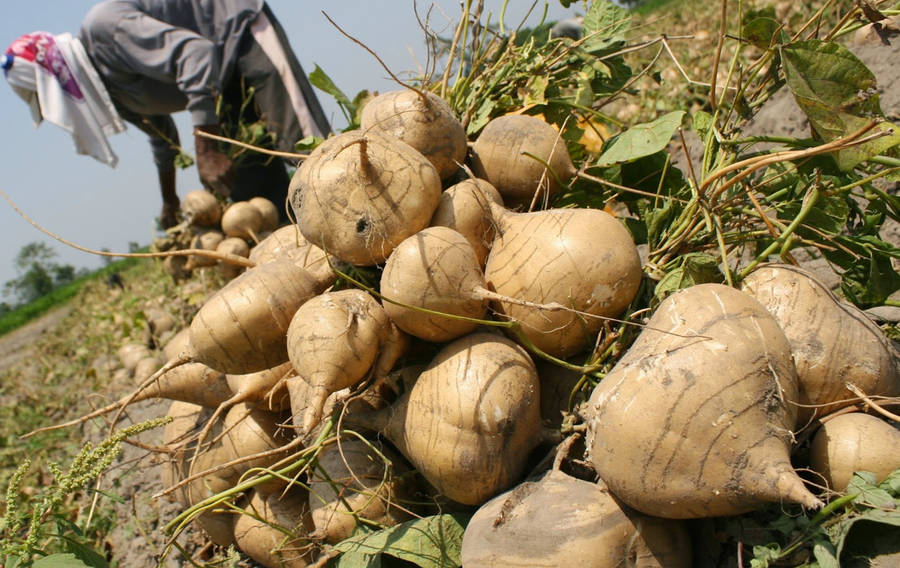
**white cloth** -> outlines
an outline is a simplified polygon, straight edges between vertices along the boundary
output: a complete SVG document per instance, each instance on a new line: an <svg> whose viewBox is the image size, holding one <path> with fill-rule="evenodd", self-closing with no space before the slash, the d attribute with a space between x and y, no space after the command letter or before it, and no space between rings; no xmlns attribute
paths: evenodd
<svg viewBox="0 0 900 568"><path fill-rule="evenodd" d="M71 133L77 153L89 155L113 168L118 160L106 137L125 130L125 125L112 103L108 93L79 40L67 33L54 36L45 32L37 32L20 37L6 51L7 58L12 56L12 63L5 72L7 80L15 92L28 103L36 126L44 119Z"/></svg>

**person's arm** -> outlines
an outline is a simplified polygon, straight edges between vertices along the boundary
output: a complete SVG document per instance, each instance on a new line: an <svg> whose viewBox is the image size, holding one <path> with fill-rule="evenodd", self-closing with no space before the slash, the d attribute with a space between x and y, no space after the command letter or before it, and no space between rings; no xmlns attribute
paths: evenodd
<svg viewBox="0 0 900 568"><path fill-rule="evenodd" d="M82 35L88 37L88 43L102 50L105 63L112 68L118 68L165 83L174 83L184 96L194 129L218 132L218 120L215 100L221 65L219 50L213 42L191 30L161 21L137 9L127 8L120 4L100 4L92 10L82 26ZM201 183L208 189L226 197L230 193L230 185L233 178L233 166L230 159L218 149L218 144L214 141L196 136L196 162ZM154 154L160 164L154 145Z"/></svg>
<svg viewBox="0 0 900 568"><path fill-rule="evenodd" d="M177 214L180 208L180 201L176 192L176 171L174 166L161 166L157 166L159 184L163 203L159 219L159 224L164 230L177 225Z"/></svg>

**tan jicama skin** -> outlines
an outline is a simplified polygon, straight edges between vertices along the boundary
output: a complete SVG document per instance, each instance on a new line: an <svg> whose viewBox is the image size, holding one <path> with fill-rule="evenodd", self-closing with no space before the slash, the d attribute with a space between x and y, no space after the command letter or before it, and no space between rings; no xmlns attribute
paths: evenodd
<svg viewBox="0 0 900 568"><path fill-rule="evenodd" d="M583 413L588 423L588 458L612 492L626 504L650 515L672 518L694 518L742 514L771 502L794 502L813 509L822 505L806 488L791 466L789 452L796 418L797 380L787 339L775 320L752 296L720 284L701 284L679 291L662 302L627 353L594 389Z"/></svg>
<svg viewBox="0 0 900 568"><path fill-rule="evenodd" d="M295 486L287 494L277 493L265 494L255 490L250 492L249 504L236 520L234 530L236 544L239 549L265 568L304 568L314 561L317 550L305 536L314 530L305 493L305 491Z"/></svg>
<svg viewBox="0 0 900 568"><path fill-rule="evenodd" d="M293 371L292 364L288 361L275 367L254 373L242 375L226 375L226 381L234 395L231 402L235 404L239 402L256 402L266 410L277 411L289 408L289 401L286 397L282 398L277 392L272 390Z"/></svg>
<svg viewBox="0 0 900 568"><path fill-rule="evenodd" d="M530 452L540 441L541 429L539 387L536 370L528 353L515 343L499 334L475 332L449 343L440 351L408 392L388 408L366 415L348 416L345 422L381 432L394 444L431 485L448 498L465 505L478 505L514 484L521 476Z"/></svg>
<svg viewBox="0 0 900 568"><path fill-rule="evenodd" d="M505 115L492 119L479 134L472 148L471 166L476 177L487 180L499 191L507 205L530 204L536 196L546 200L558 192L561 183L567 183L576 173L564 141L555 127L536 117L525 115ZM545 162L553 172L548 171Z"/></svg>
<svg viewBox="0 0 900 568"><path fill-rule="evenodd" d="M146 325L144 337L146 345L157 346L162 343L167 342L175 333L176 322L174 317L166 310L156 307L152 307L145 308L144 313L146 320Z"/></svg>
<svg viewBox="0 0 900 568"><path fill-rule="evenodd" d="M332 264L339 262L335 259L329 259L327 254L319 247L309 242L302 234L296 225L287 225L276 230L251 249L249 259L258 265L282 258L287 258L308 270L319 280L333 283L337 279Z"/></svg>
<svg viewBox="0 0 900 568"><path fill-rule="evenodd" d="M445 226L460 232L470 243L478 258L479 266L483 267L494 238L494 224L489 205L492 202L502 206L503 202L499 193L489 182L475 178L471 178L451 186L444 191L430 222L429 226Z"/></svg>
<svg viewBox="0 0 900 568"><path fill-rule="evenodd" d="M250 251L250 247L244 239L237 237L229 237L222 240L215 249L219 252L248 258ZM226 280L230 280L236 277L240 274L245 271L245 267L238 266L233 264L227 263L220 260L218 263L219 268Z"/></svg>
<svg viewBox="0 0 900 568"><path fill-rule="evenodd" d="M817 432L810 448L810 468L821 475L825 484L829 489L842 492L846 490L854 472L865 471L875 474L876 482L880 483L892 472L900 467L900 430L878 417L858 412L854 412L828 418Z"/></svg>
<svg viewBox="0 0 900 568"><path fill-rule="evenodd" d="M149 348L145 345L136 343L126 343L119 347L117 354L124 367L132 376L139 361L151 355Z"/></svg>
<svg viewBox="0 0 900 568"><path fill-rule="evenodd" d="M154 357L141 360L150 366L150 370L141 370L139 375L136 367L135 378L141 385L138 390L104 407L98 409L76 420L57 426L62 427L79 423L120 410L129 404L153 398L163 398L214 408L222 404L233 396L224 374L199 363L187 363L170 369L149 382L145 381L160 368L161 363Z"/></svg>
<svg viewBox="0 0 900 568"><path fill-rule="evenodd" d="M163 355L166 361L173 360L188 349L190 344L190 331L188 327L184 327L177 332L166 342L162 349Z"/></svg>
<svg viewBox="0 0 900 568"><path fill-rule="evenodd" d="M261 217L260 232L273 231L277 229L279 225L279 214L278 207L271 201L263 197L256 196L249 199L248 203L254 207L259 211Z"/></svg>
<svg viewBox="0 0 900 568"><path fill-rule="evenodd" d="M217 465L230 462L237 459L267 453L266 455L234 465L216 473L221 477L235 481L251 469L267 467L284 457L284 453L268 452L282 447L294 439L292 431L281 427L282 417L279 413L268 412L249 403L240 403L233 406L224 416L221 437L216 436L217 440L209 452L210 459L207 463ZM203 471L196 463L192 471Z"/></svg>
<svg viewBox="0 0 900 568"><path fill-rule="evenodd" d="M491 208L497 224L497 232L484 272L488 288L504 296L541 305L556 304L563 309L547 310L506 301L497 301L492 304L498 312L520 323L527 337L542 351L558 357L567 357L591 346L603 324L603 318L619 317L636 296L642 277L641 264L637 249L627 229L611 215L597 209L553 209L529 213L514 213L492 203Z"/></svg>
<svg viewBox="0 0 900 568"><path fill-rule="evenodd" d="M477 326L476 322L450 318L437 314L430 314L414 308L420 308L440 313L479 319L485 316L489 303L474 291L485 287L484 276L477 257L468 240L458 232L447 227L428 227L401 242L387 260L380 281L380 293L386 298L384 309L393 322L403 331L421 339L434 342L446 342L470 332Z"/></svg>
<svg viewBox="0 0 900 568"><path fill-rule="evenodd" d="M487 502L478 509L466 527L462 542L461 559L465 568L490 568L532 566L570 566L582 568L616 568L624 566L646 568L690 568L692 559L690 535L681 521L644 516L619 503L603 482L593 483L569 476L554 469L537 480L523 483Z"/></svg>
<svg viewBox="0 0 900 568"><path fill-rule="evenodd" d="M196 226L204 226L209 227L217 225L220 221L222 212L218 201L212 193L203 189L190 191L181 201L180 208L185 218L189 224Z"/></svg>
<svg viewBox="0 0 900 568"><path fill-rule="evenodd" d="M195 236L191 241L190 248L194 249L209 250L216 250L221 242L225 239L225 235L219 230L211 229ZM214 258L206 256L196 255L190 255L185 266L187 270L191 270L202 267L212 266L216 265L218 261Z"/></svg>
<svg viewBox="0 0 900 568"><path fill-rule="evenodd" d="M441 183L437 171L422 154L398 139L371 132L349 131L331 138L316 148L294 173L289 190L290 202L300 230L307 239L343 261L360 266L369 266L383 262L398 243L427 225L440 199Z"/></svg>
<svg viewBox="0 0 900 568"><path fill-rule="evenodd" d="M134 401L152 398L163 398L194 403L202 406L215 408L233 395L224 374L214 370L200 363L189 363L172 369L161 376L146 389L142 391Z"/></svg>
<svg viewBox="0 0 900 568"><path fill-rule="evenodd" d="M283 397L274 398L267 398L270 394L275 395L273 389L292 369L289 361L270 369L242 375L225 375L223 379L230 395L218 404L215 411L198 437L198 442L202 443L206 440L211 429L220 415L235 406L242 403L251 403L260 410L265 411L281 410L281 408L275 408L275 402L283 400Z"/></svg>
<svg viewBox="0 0 900 568"><path fill-rule="evenodd" d="M229 237L237 237L251 240L256 243L260 241L259 235L263 227L263 217L259 210L253 205L246 201L234 202L226 208L222 215L221 222L222 231Z"/></svg>
<svg viewBox="0 0 900 568"><path fill-rule="evenodd" d="M158 355L151 355L141 359L135 367L134 374L135 381L141 382L145 380L155 373L164 363Z"/></svg>
<svg viewBox="0 0 900 568"><path fill-rule="evenodd" d="M321 292L328 286L328 282L318 281L306 270L287 260L278 260L253 267L228 283L206 302L193 319L190 326L192 359L229 374L245 374L269 369L287 361L286 333L292 317L301 305Z"/></svg>
<svg viewBox="0 0 900 568"><path fill-rule="evenodd" d="M316 535L331 544L335 544L351 536L357 526L357 517L384 526L392 526L410 519L411 515L405 508L411 499L414 486L410 479L409 468L400 457L379 442L370 442L351 438L325 448L317 455L317 465L311 476L309 501L312 518L316 528ZM385 460L390 464L390 468L386 467Z"/></svg>
<svg viewBox="0 0 900 568"><path fill-rule="evenodd" d="M288 361L286 333L294 313L304 302L322 292L329 284L315 279L304 269L287 260L277 260L248 270L227 284L207 300L191 321L189 347L176 359L170 360L129 395L114 404L71 421L35 430L24 436L28 437L41 432L76 425L114 410L121 411L162 374L187 363L198 362L223 373L232 374L248 374L275 367Z"/></svg>
<svg viewBox="0 0 900 568"><path fill-rule="evenodd" d="M186 267L188 259L186 257L178 255L180 256L170 256L163 259L163 265L164 271L168 274L177 282L189 278L192 272Z"/></svg>
<svg viewBox="0 0 900 568"><path fill-rule="evenodd" d="M800 384L800 398L799 423L804 424L814 416L823 416L856 401L844 384L850 382L869 395L900 396L900 369L896 350L881 330L861 310L837 297L813 275L804 269L784 264L760 266L742 281L741 289L756 298L773 314L790 342Z"/></svg>
<svg viewBox="0 0 900 568"><path fill-rule="evenodd" d="M371 374L378 380L386 375L407 347L408 338L396 328L380 304L370 294L358 289L349 289L335 292L326 292L307 302L297 310L287 332L287 340L289 359L297 375L287 381L294 423L306 435L320 422L325 401L331 393L356 385Z"/></svg>
<svg viewBox="0 0 900 568"><path fill-rule="evenodd" d="M161 474L163 484L168 488L189 476L190 458L194 450L188 443L196 434L208 415L204 407L175 400L169 407L167 415L174 419L164 427L163 444L175 448L162 465ZM224 547L234 543L234 515L222 509L204 511L195 520L214 543ZM219 475L208 475L181 488L173 494L175 500L185 506L191 506L198 503L204 499L230 488L233 484Z"/></svg>
<svg viewBox="0 0 900 568"><path fill-rule="evenodd" d="M456 118L448 103L432 92L419 92L409 89L404 89L381 94L368 101L363 108L360 118L361 129L368 132L374 131L397 138L419 151L435 166L441 179L446 179L456 173L467 156L467 137L461 122Z"/></svg>

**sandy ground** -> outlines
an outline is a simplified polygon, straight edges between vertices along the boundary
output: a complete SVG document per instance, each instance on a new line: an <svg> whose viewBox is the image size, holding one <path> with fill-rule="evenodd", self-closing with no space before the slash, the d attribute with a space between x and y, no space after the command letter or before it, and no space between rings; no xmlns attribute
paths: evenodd
<svg viewBox="0 0 900 568"><path fill-rule="evenodd" d="M70 313L71 309L68 305L53 310L34 320L22 327L6 334L0 336L0 371L4 370L22 359L29 354L28 346L36 343L40 336L53 328Z"/></svg>

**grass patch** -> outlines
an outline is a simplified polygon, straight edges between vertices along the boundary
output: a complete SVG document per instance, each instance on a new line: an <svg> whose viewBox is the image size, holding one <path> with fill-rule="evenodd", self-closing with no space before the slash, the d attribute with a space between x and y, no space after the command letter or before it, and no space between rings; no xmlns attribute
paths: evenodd
<svg viewBox="0 0 900 568"><path fill-rule="evenodd" d="M66 303L80 291L86 283L104 279L113 272L120 272L134 266L140 259L129 258L116 261L94 272L76 279L67 285L56 289L50 293L28 304L19 307L0 317L0 336L16 329L52 310Z"/></svg>
<svg viewBox="0 0 900 568"><path fill-rule="evenodd" d="M675 2L672 0L647 0L633 9L633 12L642 15L648 15L660 10Z"/></svg>

